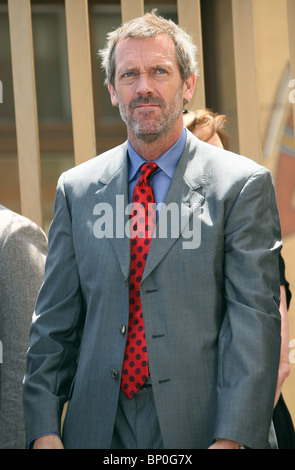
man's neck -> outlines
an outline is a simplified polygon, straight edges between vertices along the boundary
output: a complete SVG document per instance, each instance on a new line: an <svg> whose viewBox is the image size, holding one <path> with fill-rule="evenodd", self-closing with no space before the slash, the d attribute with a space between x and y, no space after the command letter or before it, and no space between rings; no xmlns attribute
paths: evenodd
<svg viewBox="0 0 295 470"><path fill-rule="evenodd" d="M131 144L134 150L143 158L147 161L153 161L165 152L174 145L174 144L179 138L181 134L183 127L177 130L177 131L170 135L164 135L159 137L155 140L151 142L145 142L144 140L137 138L129 133L128 137Z"/></svg>

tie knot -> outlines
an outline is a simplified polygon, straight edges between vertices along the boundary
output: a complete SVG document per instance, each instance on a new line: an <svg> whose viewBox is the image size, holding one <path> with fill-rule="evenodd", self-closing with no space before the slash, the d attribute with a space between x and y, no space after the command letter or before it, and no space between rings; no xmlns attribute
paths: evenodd
<svg viewBox="0 0 295 470"><path fill-rule="evenodd" d="M147 162L142 165L140 175L140 180L142 181L147 180L150 176L158 167L156 163L152 162Z"/></svg>

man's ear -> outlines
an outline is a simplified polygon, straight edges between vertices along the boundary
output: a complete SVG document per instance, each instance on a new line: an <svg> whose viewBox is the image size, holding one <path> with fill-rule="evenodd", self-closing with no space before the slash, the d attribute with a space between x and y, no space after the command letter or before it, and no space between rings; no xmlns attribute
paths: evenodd
<svg viewBox="0 0 295 470"><path fill-rule="evenodd" d="M118 101L115 89L113 85L109 84L108 85L108 89L110 94L111 100L113 106L118 106Z"/></svg>
<svg viewBox="0 0 295 470"><path fill-rule="evenodd" d="M196 81L196 76L197 75L193 74L191 76L187 78L184 82L183 89L183 99L187 101L190 101L194 93Z"/></svg>

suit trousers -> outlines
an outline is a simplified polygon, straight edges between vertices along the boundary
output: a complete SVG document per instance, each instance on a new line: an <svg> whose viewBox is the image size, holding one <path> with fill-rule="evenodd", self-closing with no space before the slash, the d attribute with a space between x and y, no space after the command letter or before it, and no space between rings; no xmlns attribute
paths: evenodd
<svg viewBox="0 0 295 470"><path fill-rule="evenodd" d="M127 398L121 390L119 399L114 430L111 445L111 449L163 449L164 447L161 434L151 385L144 385L136 394L132 399Z"/></svg>

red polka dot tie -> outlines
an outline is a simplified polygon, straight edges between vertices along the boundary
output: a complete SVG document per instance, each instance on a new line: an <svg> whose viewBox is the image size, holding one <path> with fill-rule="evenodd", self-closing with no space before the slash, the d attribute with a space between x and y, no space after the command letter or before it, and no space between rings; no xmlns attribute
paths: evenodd
<svg viewBox="0 0 295 470"><path fill-rule="evenodd" d="M141 168L141 175L135 186L132 203L131 226L131 255L130 278L129 313L129 319L126 346L122 372L121 389L128 398L132 398L146 381L148 377L148 363L144 324L140 295L140 286L143 272L148 253L149 248L156 221L156 211L154 197L151 185L148 179L153 172L159 167L154 163L144 163Z"/></svg>

